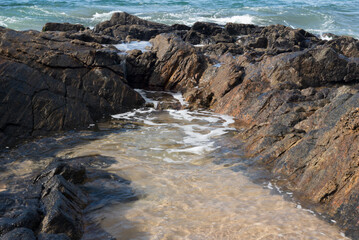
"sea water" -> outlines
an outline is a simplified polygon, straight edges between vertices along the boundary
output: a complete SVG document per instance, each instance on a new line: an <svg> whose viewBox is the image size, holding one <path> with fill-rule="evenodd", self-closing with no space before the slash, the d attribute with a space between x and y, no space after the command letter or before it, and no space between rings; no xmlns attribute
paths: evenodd
<svg viewBox="0 0 359 240"><path fill-rule="evenodd" d="M89 27L93 27L100 22L110 19L113 12L124 11L148 20L169 24L179 23L191 25L197 21L207 21L222 24L229 22L264 25L275 24L281 24L295 28L301 28L319 35L328 32L340 35L349 35L359 38L359 0L349 0L345 1L333 0L319 0L315 1L309 0L275 0L271 1L259 0L248 1L240 0L236 1L224 0L213 1L205 0L120 0L0 0L0 26L21 30L31 29L40 30L46 22L62 22L79 23Z"/></svg>
<svg viewBox="0 0 359 240"><path fill-rule="evenodd" d="M83 188L92 201L84 211L85 229L82 240L115 239L139 239L167 240L171 239L206 240L224 240L293 239L344 240L348 239L329 218L324 222L310 209L297 203L292 197L293 193L278 187L275 181L270 181L262 171L245 169L245 161L239 146L240 142L235 138L236 130L232 125L234 121L232 117L204 111L175 110L171 109L159 110L149 107L115 115L112 120L98 124L97 131L87 131L67 132L29 142L0 154L0 161L3 162L0 177L0 191L10 192L17 188L13 183L42 170L53 158L70 159L78 157L97 158L86 168L114 174L130 181L125 189L116 177L99 179L89 176ZM160 103L171 95L180 102L184 102L180 94L160 92L156 98L152 97L153 92L138 90L148 103ZM256 183L252 180L256 177Z"/></svg>

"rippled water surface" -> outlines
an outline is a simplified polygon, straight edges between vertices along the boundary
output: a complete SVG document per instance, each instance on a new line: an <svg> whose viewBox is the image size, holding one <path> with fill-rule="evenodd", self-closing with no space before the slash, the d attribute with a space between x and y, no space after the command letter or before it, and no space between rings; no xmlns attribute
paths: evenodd
<svg viewBox="0 0 359 240"><path fill-rule="evenodd" d="M90 156L100 156L108 160L107 164L98 164L97 168L116 175L130 181L124 193L117 193L122 190L113 182L102 182L95 192L92 182L87 184L87 193L91 196L98 196L100 203L87 209L85 240L94 239L106 239L110 235L117 239L276 239L346 239L336 226L319 219L312 211L303 208L293 200L288 201L292 193L282 191L266 180L256 184L247 177L240 151L234 138L236 130L230 126L233 122L232 118L203 111L191 112L187 110L155 110L151 108L145 108L114 116L113 120L99 125L99 130L67 133L60 137L45 138L9 151L4 157L17 157L18 161L9 163L12 171L3 174L23 176L34 170L43 168L52 157L68 158ZM175 104L182 100L179 94L166 94L167 101ZM161 107L161 99L152 99L150 91L145 99ZM114 198L116 194L130 200L126 201ZM6 189L6 184L2 184L0 189Z"/></svg>
<svg viewBox="0 0 359 240"><path fill-rule="evenodd" d="M209 21L223 24L227 22L252 23L261 25L280 24L304 29L319 34L330 32L337 34L359 37L359 0L340 1L336 0L320 0L316 1L306 0L282 0L268 1L260 0L248 1L240 0L236 1L230 0L211 1L207 0L183 0L179 1L169 0L84 0L0 0L0 25L16 29L40 29L47 22L64 22L79 23L94 27L100 21L108 20L114 11L125 11L146 19L168 24L181 23L190 25L197 21Z"/></svg>

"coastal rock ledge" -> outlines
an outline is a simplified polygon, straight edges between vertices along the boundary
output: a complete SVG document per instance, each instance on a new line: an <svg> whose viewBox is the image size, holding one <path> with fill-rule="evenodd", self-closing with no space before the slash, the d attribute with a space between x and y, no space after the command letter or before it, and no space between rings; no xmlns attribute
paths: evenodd
<svg viewBox="0 0 359 240"><path fill-rule="evenodd" d="M191 109L206 108L218 113L227 114L236 117L237 137L249 162L254 166L264 167L272 173L274 179L283 179L276 183L297 193L296 198L313 206L314 210L336 221L349 237L359 240L359 41L355 38L330 34L332 40L324 40L302 29L294 29L281 25L263 26L229 23L223 26L212 23L198 22L191 27L177 24L169 26L144 20L123 12L114 14L110 20L99 24L92 30L79 25L63 24L46 24L43 32L31 31L20 32L0 27L0 146L7 146L23 138L60 130L83 128L111 114L122 112L144 105L144 101L133 88L182 92ZM126 41L148 41L152 42L152 49L145 51L135 50L122 52L113 45ZM19 235L31 234L25 229L17 229ZM79 237L68 233L67 237L78 239Z"/></svg>

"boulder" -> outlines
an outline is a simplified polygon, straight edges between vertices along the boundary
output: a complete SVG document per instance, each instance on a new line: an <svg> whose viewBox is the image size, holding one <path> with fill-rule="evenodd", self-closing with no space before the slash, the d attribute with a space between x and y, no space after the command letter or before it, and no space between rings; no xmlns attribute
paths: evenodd
<svg viewBox="0 0 359 240"><path fill-rule="evenodd" d="M36 240L36 238L33 231L29 229L25 228L18 228L6 234L1 237L0 238L2 240Z"/></svg>
<svg viewBox="0 0 359 240"><path fill-rule="evenodd" d="M34 31L18 32L3 28L0 31L0 77L1 81L0 100L0 131L3 136L0 140L0 145L10 145L25 137L48 133L54 131L78 128L84 128L102 118L117 113L124 112L141 105L145 103L141 96L126 84L122 68L122 59L114 52L110 50L101 50L102 46L79 45L60 33L42 33Z"/></svg>
<svg viewBox="0 0 359 240"><path fill-rule="evenodd" d="M138 18L137 16L131 15L125 12L118 12L113 14L110 20L103 22L99 24L94 28L94 32L116 38L117 40L122 41L129 39L148 40L157 35L161 33L170 31L172 28L166 25L145 20Z"/></svg>
<svg viewBox="0 0 359 240"><path fill-rule="evenodd" d="M75 32L84 31L85 29L85 27L83 25L79 24L61 23L46 23L43 28L42 31L54 31L71 32Z"/></svg>

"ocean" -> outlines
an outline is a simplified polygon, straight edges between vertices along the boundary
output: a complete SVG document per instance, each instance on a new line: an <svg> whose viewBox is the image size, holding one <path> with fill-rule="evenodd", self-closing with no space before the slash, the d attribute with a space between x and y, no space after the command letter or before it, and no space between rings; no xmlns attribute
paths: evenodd
<svg viewBox="0 0 359 240"><path fill-rule="evenodd" d="M201 0L86 0L0 0L0 26L21 30L34 29L39 31L46 22L62 22L79 23L89 27L94 27L97 23L109 19L114 11L125 11L145 19L168 24L180 23L190 25L197 21L207 21L222 24L229 22L263 25L281 24L295 28L302 28L308 31L319 35L329 32L340 35L348 35L359 38L359 0L340 1L336 0L277 0L271 1L259 0L243 1L219 0L215 1Z"/></svg>

